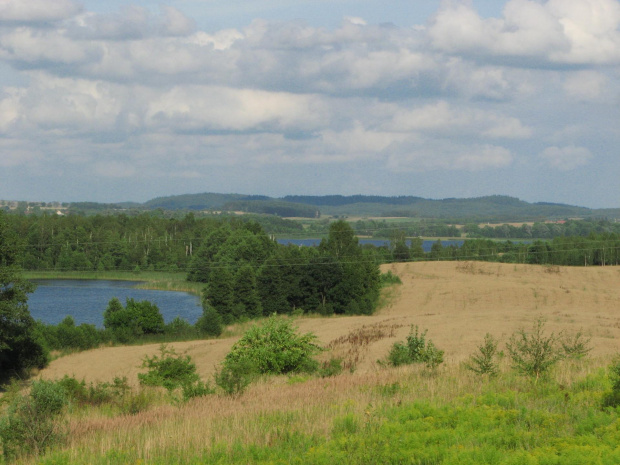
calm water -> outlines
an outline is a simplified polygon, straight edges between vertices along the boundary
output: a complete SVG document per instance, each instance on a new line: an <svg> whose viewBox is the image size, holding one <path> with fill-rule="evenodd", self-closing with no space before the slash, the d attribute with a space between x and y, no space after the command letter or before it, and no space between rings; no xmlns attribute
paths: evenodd
<svg viewBox="0 0 620 465"><path fill-rule="evenodd" d="M318 239L278 239L278 242L284 245L291 244L302 246L318 246L322 240ZM389 240L373 239L359 239L359 244L371 244L377 247L388 246L390 241ZM455 245L459 247L463 244L464 240L444 240L441 244L445 247ZM424 252L430 252L432 246L437 240L424 240L422 245ZM409 246L411 241L407 241Z"/></svg>
<svg viewBox="0 0 620 465"><path fill-rule="evenodd" d="M127 299L132 298L137 301L147 300L157 305L166 322L170 322L176 315L194 324L202 312L198 296L182 292L135 289L131 288L138 282L125 281L85 280L35 280L38 286L35 292L29 295L28 307L33 318L51 324L58 324L66 315L71 315L75 320L77 324L86 323L93 324L99 327L103 327L103 313L112 298L117 297L124 306Z"/></svg>

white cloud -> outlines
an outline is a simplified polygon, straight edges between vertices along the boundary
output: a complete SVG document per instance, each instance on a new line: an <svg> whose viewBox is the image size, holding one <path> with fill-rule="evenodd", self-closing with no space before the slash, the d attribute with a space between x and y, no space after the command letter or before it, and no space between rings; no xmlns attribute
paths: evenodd
<svg viewBox="0 0 620 465"><path fill-rule="evenodd" d="M429 33L435 47L450 53L464 53L481 56L536 58L539 64L549 63L590 64L620 63L620 4L615 0L551 0L543 3L532 0L511 0L506 3L503 18L481 18L473 8L462 3L449 4L438 13L430 29Z"/></svg>
<svg viewBox="0 0 620 465"><path fill-rule="evenodd" d="M563 171L569 171L585 165L594 157L588 148L570 145L572 146L559 147L555 146L546 148L539 156L551 167Z"/></svg>
<svg viewBox="0 0 620 465"><path fill-rule="evenodd" d="M564 83L564 90L569 97L579 101L595 101L609 95L607 94L607 86L609 80L607 76L597 71L590 70L588 71L581 71L569 74Z"/></svg>
<svg viewBox="0 0 620 465"><path fill-rule="evenodd" d="M435 170L443 170L476 172L508 167L513 161L513 157L510 151L504 147L486 144L482 145L465 146L446 141L427 141L423 144L408 141L401 149L389 155L387 167L393 172L421 172Z"/></svg>
<svg viewBox="0 0 620 465"><path fill-rule="evenodd" d="M31 22L36 23L62 20L70 18L79 13L82 9L78 2L70 0L0 0L0 23L5 22L11 22L26 23Z"/></svg>
<svg viewBox="0 0 620 465"><path fill-rule="evenodd" d="M521 123L517 118L505 116L487 111L456 107L443 100L423 107L411 108L400 108L393 113L393 120L385 126L397 132L431 132L446 134L472 134L492 138L505 138L514 139L527 138L532 135L532 130Z"/></svg>

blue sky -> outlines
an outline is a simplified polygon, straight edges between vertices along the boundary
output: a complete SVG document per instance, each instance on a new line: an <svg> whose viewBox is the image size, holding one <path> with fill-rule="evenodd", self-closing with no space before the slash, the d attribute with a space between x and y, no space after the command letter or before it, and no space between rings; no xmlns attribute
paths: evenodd
<svg viewBox="0 0 620 465"><path fill-rule="evenodd" d="M560 202L593 207L620 207L620 0L400 1L304 1L184 0L150 1L0 0L0 199L116 202L125 200L144 201L158 196L204 192L230 192L279 196L290 194L333 194L412 195L430 198L463 197L504 194L530 201Z"/></svg>

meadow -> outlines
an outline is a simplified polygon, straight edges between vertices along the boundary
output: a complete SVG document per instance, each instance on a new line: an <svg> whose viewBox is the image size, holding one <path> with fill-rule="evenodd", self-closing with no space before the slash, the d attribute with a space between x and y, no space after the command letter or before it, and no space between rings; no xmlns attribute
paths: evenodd
<svg viewBox="0 0 620 465"><path fill-rule="evenodd" d="M472 262L416 262L384 265L381 269L399 275L403 284L384 289L383 306L372 316L297 317L294 322L301 332L312 331L326 349L321 358L339 357L350 370L335 377L320 378L304 374L261 378L238 397L214 395L174 403L162 392L149 391L150 406L128 416L103 407L75 408L68 414L68 441L36 459L32 463L306 463L518 464L620 463L620 410L601 408L603 396L612 387L607 372L620 347L620 267L578 268ZM585 358L561 361L546 378L537 382L512 371L508 357L501 357L510 335L522 328L529 330L537 319L543 318L547 333L582 333L590 339L591 353ZM139 391L137 377L143 357L157 353L159 346L107 347L57 358L36 377L55 380L67 375L90 382L104 382L123 376ZM405 339L412 325L418 325L444 354L444 363L434 371L423 366L388 367L384 362L392 344ZM221 338L170 344L178 351L192 357L203 380L209 380L236 340L251 323L229 327ZM463 363L481 344L488 332L500 341L500 374L493 379L467 371Z"/></svg>

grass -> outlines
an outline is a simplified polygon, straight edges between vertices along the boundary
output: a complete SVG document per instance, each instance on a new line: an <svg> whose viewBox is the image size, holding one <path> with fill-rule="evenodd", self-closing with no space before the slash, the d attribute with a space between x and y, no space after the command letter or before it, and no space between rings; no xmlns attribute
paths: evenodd
<svg viewBox="0 0 620 465"><path fill-rule="evenodd" d="M120 415L93 408L85 412L77 409L69 413L70 441L29 463L141 463L156 464L179 463L341 463L350 464L398 463L437 464L543 464L620 463L620 410L601 410L601 399L610 386L606 371L619 347L610 338L620 338L617 310L620 293L617 268L563 268L560 273L549 273L542 267L526 265L477 264L476 273L463 272L455 262L387 264L383 268L399 275L404 284L388 288L387 304L375 315L331 318L300 317L294 321L301 332L315 331L324 346L333 345L323 356L337 356L355 366L355 371L324 379L296 375L260 379L238 398L214 395L175 405L155 400L149 408L134 415ZM522 327L528 329L539 316L547 317L550 332L579 331L592 338L591 358L559 362L548 378L537 383L510 370L508 357L500 358L500 374L495 378L479 377L462 366L489 333L497 338L502 352L510 334ZM59 359L40 374L45 378L73 375L79 379L109 381L115 376L126 376L135 383L140 359L155 352L158 346L107 348ZM434 372L422 366L384 367L376 361L384 358L394 342L405 338L412 323L428 330L428 336L445 351L445 362ZM244 328L232 326L220 339L174 344L177 350L191 355L203 380L210 380L213 372ZM603 290L607 294L596 303L594 297ZM540 295L549 296L543 305ZM530 289L539 290L536 298Z"/></svg>
<svg viewBox="0 0 620 465"><path fill-rule="evenodd" d="M93 409L87 417L75 412L70 419L69 444L39 458L38 463L50 464L71 463L113 464L128 463L271 463L328 464L338 462L351 464L400 463L459 464L510 464L619 463L620 418L618 410L601 410L600 401L609 384L604 368L609 359L569 362L555 370L551 379L539 384L515 375L504 366L498 379L487 381L472 374L459 365L448 367L433 375L423 368L385 369L372 376L345 374L332 378L288 383L286 377L265 378L237 399L221 396L199 398L180 406L159 405L137 415L110 417Z"/></svg>
<svg viewBox="0 0 620 465"><path fill-rule="evenodd" d="M136 281L140 282L134 287L142 289L177 291L186 292L200 296L201 292L204 287L204 283L189 282L186 279L187 274L183 272L163 272L145 271L137 272L105 271L101 272L93 271L85 272L79 271L68 271L64 272L52 271L28 271L23 273L24 277L31 280L40 279L70 279L93 280L113 280Z"/></svg>

